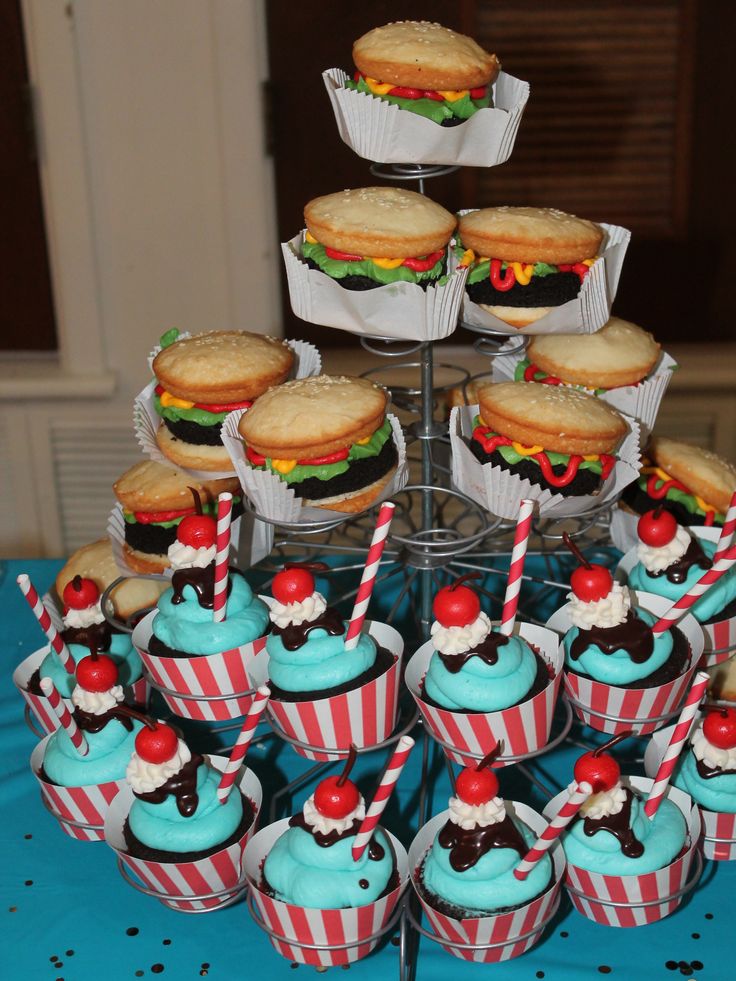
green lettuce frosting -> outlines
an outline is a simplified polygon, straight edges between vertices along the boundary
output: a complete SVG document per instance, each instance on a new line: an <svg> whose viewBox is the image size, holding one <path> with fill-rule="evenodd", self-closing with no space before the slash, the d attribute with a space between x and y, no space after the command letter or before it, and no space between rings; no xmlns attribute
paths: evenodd
<svg viewBox="0 0 736 981"><path fill-rule="evenodd" d="M707 512L702 509L697 503L693 495L677 488L670 488L665 495L665 499L671 501L680 503L691 514L704 517ZM648 475L644 475L637 480L638 485L643 492L647 492ZM715 520L723 522L724 518L724 514L716 511ZM657 489L662 486L663 481L658 480L656 485Z"/></svg>
<svg viewBox="0 0 736 981"><path fill-rule="evenodd" d="M540 467L540 462L531 456L525 456L516 452L511 445L500 445L496 449L508 464L515 465L523 460L527 460ZM553 467L559 465L567 467L570 460L570 455L547 450L543 451ZM600 460L591 461L581 460L578 469L587 469L598 475L602 474L602 464ZM478 414L474 420L474 428L483 428L483 424ZM497 435L491 430L487 430L486 436Z"/></svg>
<svg viewBox="0 0 736 981"><path fill-rule="evenodd" d="M392 269L386 269L377 265L369 259L358 261L339 260L328 257L324 246L319 243L311 243L305 240L302 245L302 256L312 260L324 272L332 278L339 279L352 275L365 276L383 285L402 281L416 284L426 280L438 280L444 270L444 255L426 272L416 272L403 265Z"/></svg>
<svg viewBox="0 0 736 981"><path fill-rule="evenodd" d="M479 99L471 99L469 94L462 97L452 102L446 101L439 101L427 98L419 99L411 99L387 95L376 96L369 87L362 76L356 82L350 79L346 80L345 87L352 90L367 94L430 119L436 123L441 124L445 119L456 118L466 120L480 109L489 107L491 102L491 86L487 87L485 95Z"/></svg>
<svg viewBox="0 0 736 981"><path fill-rule="evenodd" d="M197 407L187 408L175 406L162 406L159 395L154 392L154 407L158 415L173 422L182 420L192 422L202 426L210 426L222 423L229 413L227 411L219 413L213 413Z"/></svg>

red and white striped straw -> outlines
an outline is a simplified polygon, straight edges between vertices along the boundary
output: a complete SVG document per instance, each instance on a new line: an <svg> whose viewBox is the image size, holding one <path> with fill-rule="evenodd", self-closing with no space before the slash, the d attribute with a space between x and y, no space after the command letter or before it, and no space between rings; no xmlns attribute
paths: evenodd
<svg viewBox="0 0 736 981"><path fill-rule="evenodd" d="M213 618L214 622L222 622L226 620L227 606L228 577L230 542L231 536L232 494L228 492L222 492L218 497L216 535L216 543Z"/></svg>
<svg viewBox="0 0 736 981"><path fill-rule="evenodd" d="M414 744L414 740L410 737L405 735L400 738L370 805L356 835L352 848L352 856L354 861L358 862L370 841L377 825L397 782Z"/></svg>
<svg viewBox="0 0 736 981"><path fill-rule="evenodd" d="M50 678L45 677L40 679L41 690L48 700L54 713L57 717L61 726L66 732L79 755L86 756L89 750L88 744L82 732L77 725L64 701Z"/></svg>
<svg viewBox="0 0 736 981"><path fill-rule="evenodd" d="M384 502L380 508L376 525L349 623L345 641L345 650L353 650L358 642L374 586L382 554L386 541L395 506L393 502Z"/></svg>
<svg viewBox="0 0 736 981"><path fill-rule="evenodd" d="M653 819L664 797L680 754L690 734L698 709L706 691L710 678L706 672L701 671L696 674L677 723L674 728L670 740L656 774L654 782L644 806L644 811L649 818Z"/></svg>
<svg viewBox="0 0 736 981"><path fill-rule="evenodd" d="M723 555L732 543L736 529L736 489L732 496L724 521L720 536L713 559L715 563Z"/></svg>
<svg viewBox="0 0 736 981"><path fill-rule="evenodd" d="M523 499L520 504L516 527L500 627L500 633L510 637L515 624L524 565L531 529L534 506L534 500Z"/></svg>
<svg viewBox="0 0 736 981"><path fill-rule="evenodd" d="M228 762L224 770L217 789L217 796L220 803L225 804L233 787L238 771L250 745L259 721L267 705L270 693L269 688L265 685L258 688L245 719L241 730L234 745Z"/></svg>
<svg viewBox="0 0 736 981"><path fill-rule="evenodd" d="M17 578L18 585L50 643L53 650L57 655L66 671L70 674L75 674L76 664L66 644L52 622L50 616L37 591L26 574L20 574Z"/></svg>
<svg viewBox="0 0 736 981"><path fill-rule="evenodd" d="M732 546L724 551L721 556L690 589L687 593L675 602L652 627L653 634L658 634L672 627L689 609L721 576L727 572L736 561L736 546Z"/></svg>
<svg viewBox="0 0 736 981"><path fill-rule="evenodd" d="M569 788L569 796L555 816L544 830L518 865L514 870L514 876L519 880L524 880L542 857L551 847L578 812L583 804L593 792L592 786L585 781L578 784L572 783Z"/></svg>

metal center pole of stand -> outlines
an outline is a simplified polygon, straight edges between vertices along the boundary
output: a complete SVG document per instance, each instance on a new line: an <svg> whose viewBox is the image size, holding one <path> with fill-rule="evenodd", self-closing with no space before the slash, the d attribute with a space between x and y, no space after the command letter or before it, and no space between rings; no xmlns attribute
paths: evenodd
<svg viewBox="0 0 736 981"><path fill-rule="evenodd" d="M421 495L421 528L423 532L430 532L434 526L434 496L431 488L434 483L431 440L434 436L433 363L433 342L428 342L422 346L420 354L421 362L421 445L422 483L426 488ZM432 614L433 575L431 569L422 569L421 573L420 606L420 620L423 641L429 639Z"/></svg>

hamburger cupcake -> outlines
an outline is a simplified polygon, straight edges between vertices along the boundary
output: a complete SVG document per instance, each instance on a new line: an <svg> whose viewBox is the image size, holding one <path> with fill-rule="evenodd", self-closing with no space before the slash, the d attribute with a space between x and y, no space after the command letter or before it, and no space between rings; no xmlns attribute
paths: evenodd
<svg viewBox="0 0 736 981"><path fill-rule="evenodd" d="M236 477L209 480L196 478L189 474L152 460L146 460L135 465L124 473L112 487L122 510L124 540L121 544L123 557L129 569L143 574L160 573L169 568L168 549L176 541L176 529L184 517L201 513L212 516L216 515L218 494L229 491L233 496L233 517L238 517L242 512L241 489Z"/></svg>
<svg viewBox="0 0 736 981"><path fill-rule="evenodd" d="M202 471L221 471L230 469L230 460L220 438L221 425L229 411L247 407L270 387L286 380L293 368L294 354L285 341L244 331L213 331L188 337L170 340L153 359L152 367L156 380L153 396L153 406L160 421L156 435L156 444L165 457L178 467Z"/></svg>
<svg viewBox="0 0 736 981"><path fill-rule="evenodd" d="M390 395L385 389L365 379L355 377L320 375L287 383L266 393L238 422L238 431L245 446L245 481L249 470L266 472L284 483L303 504L331 510L352 513L364 510L376 501L397 470L398 456L390 421L385 417Z"/></svg>

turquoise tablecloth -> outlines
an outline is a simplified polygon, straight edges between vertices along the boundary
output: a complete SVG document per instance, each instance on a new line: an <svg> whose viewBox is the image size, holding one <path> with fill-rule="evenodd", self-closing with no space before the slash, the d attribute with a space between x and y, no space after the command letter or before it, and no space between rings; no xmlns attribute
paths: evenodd
<svg viewBox="0 0 736 981"><path fill-rule="evenodd" d="M14 582L19 571L28 571L40 590L49 587L59 563L50 561L10 562L0 585L0 608L5 616L1 651L0 722L3 748L0 800L0 838L3 848L1 882L3 935L0 975L9 980L113 981L162 975L182 981L206 976L212 979L294 979L294 966L279 957L251 920L244 904L203 916L180 915L129 888L117 872L114 856L104 843L79 843L65 836L43 806L27 762L36 740L23 721L22 702L10 678L16 663L39 645L40 633ZM570 909L567 900L540 946L515 961L486 967L463 963L422 939L418 975L420 981L479 978L567 981L604 976L632 979L695 978L705 981L726 981L735 977L732 940L736 889L736 865L707 863L701 885L671 918L637 930L617 930L592 924ZM272 740L254 749L248 761L268 791L303 772L308 765L289 748ZM407 845L414 832L420 754L415 751L385 822ZM353 980L398 977L397 947L389 945L350 969ZM546 776L560 784L568 782L577 749L567 745L541 763ZM430 814L445 808L450 783L439 759L435 759L430 782ZM539 805L541 800L515 772L504 771L501 791ZM383 760L362 760L356 774L368 794ZM295 976L312 975L313 968L301 966ZM295 804L300 805L307 793L296 793Z"/></svg>

